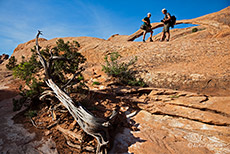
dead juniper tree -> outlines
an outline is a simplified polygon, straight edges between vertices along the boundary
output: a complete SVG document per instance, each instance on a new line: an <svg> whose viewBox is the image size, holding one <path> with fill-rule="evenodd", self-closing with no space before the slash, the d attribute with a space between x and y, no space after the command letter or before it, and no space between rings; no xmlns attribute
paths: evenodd
<svg viewBox="0 0 230 154"><path fill-rule="evenodd" d="M42 93L45 95L41 97L45 97L48 94L54 94L57 99L61 102L63 106L68 109L68 111L74 118L82 129L88 134L96 138L96 139L98 143L96 153L101 153L106 154L108 149L110 136L108 130L111 125L110 122L117 114L116 110L113 113L110 117L107 118L107 120L100 118L96 117L90 112L79 102L74 102L68 94L65 89L67 86L71 85L74 80L76 76L78 76L80 71L75 72L75 73L72 78L62 85L58 85L54 82L53 77L52 70L52 66L55 61L57 62L70 61L71 57L67 58L69 57L57 56L53 55L52 51L48 53L50 54L48 60L42 55L40 50L41 48L39 45L38 40L40 35L43 34L39 30L36 36L36 49L40 62L42 65L44 69L45 75L45 81L48 86L52 91L48 90ZM60 74L63 72L59 72Z"/></svg>

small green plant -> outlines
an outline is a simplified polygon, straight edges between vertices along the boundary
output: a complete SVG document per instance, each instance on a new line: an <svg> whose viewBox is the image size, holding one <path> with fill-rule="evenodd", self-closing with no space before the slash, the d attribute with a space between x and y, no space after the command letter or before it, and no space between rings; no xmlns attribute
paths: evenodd
<svg viewBox="0 0 230 154"><path fill-rule="evenodd" d="M23 99L26 99L22 97L21 99L14 99L12 100L13 104L13 111L17 111L21 109L25 100Z"/></svg>
<svg viewBox="0 0 230 154"><path fill-rule="evenodd" d="M107 55L106 55L104 59L105 59L106 65L102 65L102 69L107 75L112 77L116 79L117 79L118 83L127 85L136 86L145 86L145 84L142 79L137 80L134 75L135 75L135 73L131 67L134 65L137 60L137 57L134 57L136 58L130 60L128 63L123 63L125 62L119 63L118 61L121 56L118 52L114 52Z"/></svg>
<svg viewBox="0 0 230 154"><path fill-rule="evenodd" d="M172 95L169 97L173 99L174 98L179 98L181 96L177 95Z"/></svg>
<svg viewBox="0 0 230 154"><path fill-rule="evenodd" d="M37 116L37 111L35 110L30 110L26 112L25 115L26 116L30 118Z"/></svg>
<svg viewBox="0 0 230 154"><path fill-rule="evenodd" d="M194 33L198 31L198 28L193 28L192 31L192 33Z"/></svg>
<svg viewBox="0 0 230 154"><path fill-rule="evenodd" d="M18 61L16 60L15 56L11 56L9 60L8 64L6 64L6 68L10 70L11 70L17 66L16 62Z"/></svg>
<svg viewBox="0 0 230 154"><path fill-rule="evenodd" d="M95 83L94 81L92 85L100 85L100 82L95 81Z"/></svg>
<svg viewBox="0 0 230 154"><path fill-rule="evenodd" d="M79 76L78 79L79 81L84 80L84 77L83 76Z"/></svg>

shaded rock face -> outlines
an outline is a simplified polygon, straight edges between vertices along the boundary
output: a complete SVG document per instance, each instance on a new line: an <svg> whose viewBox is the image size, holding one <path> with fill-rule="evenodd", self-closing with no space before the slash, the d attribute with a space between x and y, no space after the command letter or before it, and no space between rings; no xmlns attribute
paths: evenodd
<svg viewBox="0 0 230 154"><path fill-rule="evenodd" d="M128 151L130 153L147 154L145 153L157 154L161 153L168 154L172 153L179 154L194 154L207 153L226 154L230 153L230 110L230 97L212 97L195 93L190 93L181 91L177 91L162 89L152 89L148 95L143 95L138 98L134 98L137 105L141 110L133 113L127 114L128 121L132 126L132 130L126 128L123 132L118 134L115 139L114 149L110 152L113 153L115 149L119 149L117 153L124 153ZM126 99L132 102L133 96L129 98L129 94L126 94Z"/></svg>
<svg viewBox="0 0 230 154"><path fill-rule="evenodd" d="M9 55L5 54L1 54L3 55L0 55L0 65L2 63L9 58Z"/></svg>

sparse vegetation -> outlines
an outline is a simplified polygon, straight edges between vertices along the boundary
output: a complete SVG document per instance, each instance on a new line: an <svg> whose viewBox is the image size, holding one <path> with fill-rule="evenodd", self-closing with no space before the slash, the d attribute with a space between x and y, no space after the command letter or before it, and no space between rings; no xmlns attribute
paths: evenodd
<svg viewBox="0 0 230 154"><path fill-rule="evenodd" d="M192 34L193 33L198 31L198 28L193 28L192 30Z"/></svg>
<svg viewBox="0 0 230 154"><path fill-rule="evenodd" d="M91 84L93 85L101 85L99 84L101 83L96 81Z"/></svg>
<svg viewBox="0 0 230 154"><path fill-rule="evenodd" d="M107 75L112 77L117 80L118 83L121 84L135 86L145 86L145 84L142 79L137 80L134 75L135 75L135 72L132 67L135 63L137 61L137 57L134 57L136 58L130 60L128 63L123 63L125 62L120 63L118 62L121 57L121 56L118 52L114 52L107 55L106 55L104 59L105 59L106 65L102 65L102 69Z"/></svg>
<svg viewBox="0 0 230 154"><path fill-rule="evenodd" d="M37 111L35 110L30 110L26 112L25 115L26 116L30 118L37 116Z"/></svg>
<svg viewBox="0 0 230 154"><path fill-rule="evenodd" d="M177 95L171 95L170 98L174 99L175 98L179 98L181 96Z"/></svg>
<svg viewBox="0 0 230 154"><path fill-rule="evenodd" d="M13 75L18 78L22 79L26 83L26 88L22 88L21 85L19 89L20 91L21 99L17 100L13 100L13 104L14 106L13 110L15 111L20 110L25 102L30 103L35 103L39 101L39 97L42 92L46 89L46 85L44 82L43 77L41 77L42 67L41 63L37 59L35 48L31 49L32 55L27 62L23 56L20 64L16 65L16 60L13 55L6 68L13 70ZM56 58L60 59L64 59L60 61L54 61L49 73L52 73L53 79L56 83L60 85L66 83L69 79L64 75L67 75L76 72L79 68L80 64L85 62L86 59L78 52L78 47L80 46L78 42L74 41L72 43L68 42L65 43L61 38L56 43L56 47L51 49L47 48L41 51L41 54L45 57L48 62L49 60L49 56L51 52ZM84 85L83 78L80 72L75 81L79 83L79 87ZM68 92L75 91L77 90L70 86L69 87L65 87ZM69 60L63 60L67 58ZM59 72L64 72L62 73Z"/></svg>
<svg viewBox="0 0 230 154"><path fill-rule="evenodd" d="M9 60L8 64L6 64L6 68L10 70L11 70L17 66L16 62L18 61L16 60L15 56L11 56Z"/></svg>
<svg viewBox="0 0 230 154"><path fill-rule="evenodd" d="M192 33L194 33L200 31L205 30L205 28L201 28L199 29L195 27L195 28L192 29Z"/></svg>
<svg viewBox="0 0 230 154"><path fill-rule="evenodd" d="M24 101L25 102L24 98L20 98L22 99L14 99L12 100L13 104L13 111L17 111L21 109L23 105Z"/></svg>

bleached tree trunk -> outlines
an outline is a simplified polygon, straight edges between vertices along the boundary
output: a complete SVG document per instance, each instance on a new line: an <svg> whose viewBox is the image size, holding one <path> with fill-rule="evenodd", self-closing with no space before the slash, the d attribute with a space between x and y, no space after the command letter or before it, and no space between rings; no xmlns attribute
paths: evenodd
<svg viewBox="0 0 230 154"><path fill-rule="evenodd" d="M83 106L78 102L77 104L73 102L73 101L70 96L65 93L61 88L56 85L52 79L51 75L49 71L49 66L51 66L52 58L57 60L59 58L55 57L52 57L52 53L50 58L51 59L47 62L41 54L40 52L40 48L38 42L39 35L41 35L41 31L38 31L38 33L36 36L36 49L42 65L45 70L46 80L46 84L51 88L55 95L63 105L67 108L69 112L74 118L78 123L81 128L88 134L96 138L98 143L97 149L96 153L102 153L106 154L108 149L109 137L108 129L110 125L109 121L103 120L105 119L95 117L92 113L91 113ZM112 120L112 117L108 118ZM77 105L75 107L74 103L75 104Z"/></svg>

